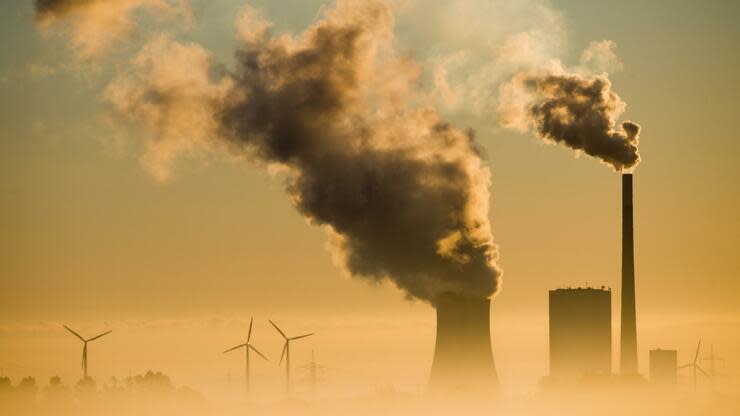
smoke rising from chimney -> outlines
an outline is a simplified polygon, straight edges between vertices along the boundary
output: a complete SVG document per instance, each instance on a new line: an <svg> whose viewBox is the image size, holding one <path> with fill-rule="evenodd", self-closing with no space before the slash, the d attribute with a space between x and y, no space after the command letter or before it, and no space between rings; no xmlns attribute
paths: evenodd
<svg viewBox="0 0 740 416"><path fill-rule="evenodd" d="M103 94L117 114L148 125L155 133L143 160L163 180L178 156L222 147L259 163L280 169L284 174L287 191L296 209L312 224L326 227L343 266L352 275L376 281L389 279L409 296L434 303L443 292L481 298L491 296L498 289L501 272L496 263L497 254L488 217L490 173L470 131L460 130L443 121L434 109L416 105L422 94L416 91L420 70L417 64L395 56L392 46L394 16L386 1L375 0L360 3L340 1L324 11L323 17L299 36L272 36L270 23L254 9L245 9L237 23L242 45L237 53L237 68L214 79L217 68L201 46L179 44L161 36L145 47L132 62L133 71L114 80Z"/></svg>
<svg viewBox="0 0 740 416"><path fill-rule="evenodd" d="M597 158L617 171L632 170L640 161L638 147L640 126L632 121L625 121L618 125L616 121L626 108L624 101L612 90L607 74L589 75L570 73L556 65L552 68L518 73L508 82L501 86L499 108L500 122L505 127L517 129L524 132L533 128L541 139L553 143L560 143L570 148Z"/></svg>

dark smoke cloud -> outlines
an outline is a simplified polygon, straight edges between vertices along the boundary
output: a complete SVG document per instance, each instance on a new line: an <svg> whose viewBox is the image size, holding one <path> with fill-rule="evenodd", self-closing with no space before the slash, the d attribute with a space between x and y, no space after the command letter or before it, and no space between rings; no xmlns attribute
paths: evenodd
<svg viewBox="0 0 740 416"><path fill-rule="evenodd" d="M611 90L611 84L606 74L591 76L546 71L538 73L520 73L502 87L502 100L499 107L502 124L507 127L517 128L526 132L530 126L534 126L539 136L546 141L564 144L570 148L597 158L617 171L630 170L640 162L638 148L640 125L627 120L617 127L616 120L625 110L626 105L617 94Z"/></svg>
<svg viewBox="0 0 740 416"><path fill-rule="evenodd" d="M35 0L35 7L36 17L40 19L47 17L63 17L68 14L77 11L89 9L94 6L99 5L110 10L116 10L118 5L130 5L134 6L141 5L162 6L174 3L178 1L182 4L184 0L85 0Z"/></svg>
<svg viewBox="0 0 740 416"><path fill-rule="evenodd" d="M297 37L271 35L270 24L250 8L243 13L238 27L244 44L237 53L237 69L216 83L203 83L208 69L203 63L203 50L194 45L186 46L165 42L133 60L138 76L116 80L105 94L118 113L146 123L155 129L157 143L181 142L180 132L171 132L171 119L198 118L201 135L216 137L219 145L285 172L287 191L294 204L310 223L327 227L342 266L353 275L372 280L390 279L410 296L434 303L439 294L449 292L486 298L496 291L501 273L495 263L497 255L488 218L490 174L475 145L473 134L445 123L433 109L411 105L419 96L413 92L420 72L414 64L395 58L392 51L393 14L384 1L340 2L325 12L325 17ZM150 148L150 153L167 152L165 167L180 150ZM161 59L167 56L179 58L176 66ZM190 107L183 105L183 99L199 103ZM198 65L185 65L189 58Z"/></svg>
<svg viewBox="0 0 740 416"><path fill-rule="evenodd" d="M77 7L83 7L95 0L35 0L35 9L38 17L51 13L61 14L65 13Z"/></svg>

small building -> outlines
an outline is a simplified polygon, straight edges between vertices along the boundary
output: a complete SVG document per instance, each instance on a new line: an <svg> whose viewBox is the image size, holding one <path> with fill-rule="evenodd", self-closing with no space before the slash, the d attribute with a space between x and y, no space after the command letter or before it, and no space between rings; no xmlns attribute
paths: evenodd
<svg viewBox="0 0 740 416"><path fill-rule="evenodd" d="M654 349L649 352L650 382L666 384L675 384L677 380L677 350L672 350Z"/></svg>
<svg viewBox="0 0 740 416"><path fill-rule="evenodd" d="M611 375L612 354L611 307L611 290L587 287L586 288L558 289L549 291L549 340L550 376L557 379L572 379L587 376Z"/></svg>

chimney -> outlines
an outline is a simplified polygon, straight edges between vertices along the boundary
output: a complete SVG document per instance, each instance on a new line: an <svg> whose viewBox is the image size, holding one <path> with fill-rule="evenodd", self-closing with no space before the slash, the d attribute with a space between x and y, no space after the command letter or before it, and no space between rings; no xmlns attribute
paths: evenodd
<svg viewBox="0 0 740 416"><path fill-rule="evenodd" d="M622 174L623 189L622 196L622 279L621 306L620 366L620 374L625 375L632 375L637 374L638 367L637 360L636 317L634 259L633 226L633 174Z"/></svg>
<svg viewBox="0 0 740 416"><path fill-rule="evenodd" d="M441 295L435 304L437 317L436 341L429 386L430 393L479 393L484 394L494 392L498 386L497 375L492 353L490 334L490 299L469 297L449 293Z"/></svg>

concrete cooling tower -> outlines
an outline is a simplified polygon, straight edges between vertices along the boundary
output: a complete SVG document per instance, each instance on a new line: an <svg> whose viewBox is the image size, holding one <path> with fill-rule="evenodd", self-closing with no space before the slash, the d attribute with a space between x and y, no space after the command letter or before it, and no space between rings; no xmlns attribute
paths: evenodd
<svg viewBox="0 0 740 416"><path fill-rule="evenodd" d="M494 392L499 386L491 347L490 328L490 299L484 298L465 297L457 294L446 294L438 298L435 305L437 318L436 339L429 389L431 393L444 392L475 393L485 394Z"/></svg>

